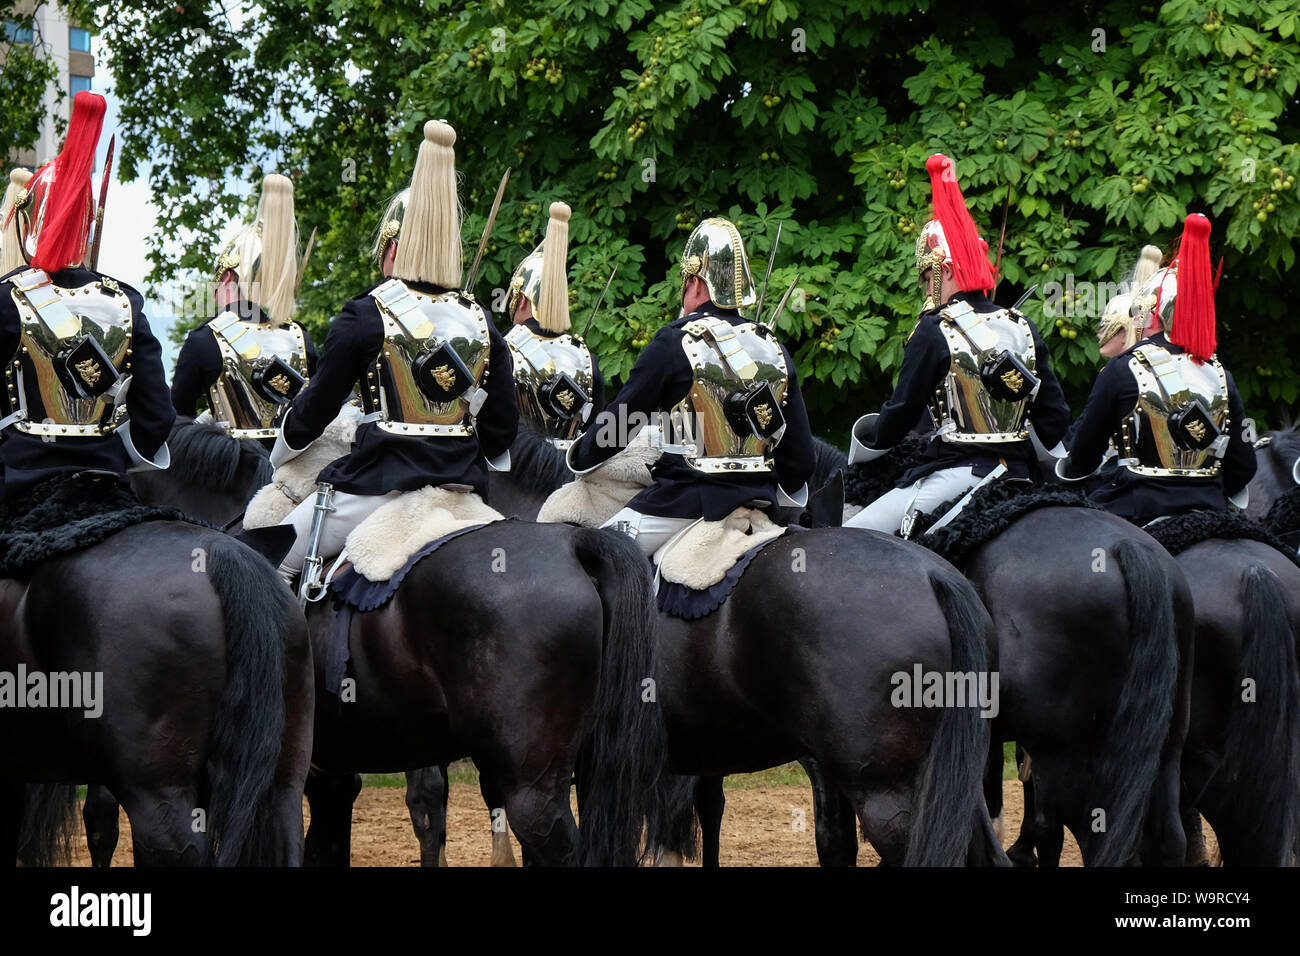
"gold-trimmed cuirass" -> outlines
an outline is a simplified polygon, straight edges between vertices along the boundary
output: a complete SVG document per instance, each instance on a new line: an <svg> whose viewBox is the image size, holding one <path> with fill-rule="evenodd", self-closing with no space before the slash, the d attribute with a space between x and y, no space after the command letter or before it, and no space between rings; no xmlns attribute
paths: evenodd
<svg viewBox="0 0 1300 956"><path fill-rule="evenodd" d="M768 327L754 322L733 326L722 318L707 317L686 323L681 343L693 373L691 391L671 410L672 441L690 467L705 473L751 472L772 471L772 455L784 432L784 408L789 380L783 349Z"/></svg>
<svg viewBox="0 0 1300 956"><path fill-rule="evenodd" d="M288 407L307 382L308 370L306 345L302 329L296 322L281 326L270 322L259 323L242 320L234 312L223 312L207 324L221 352L222 364L220 375L209 391L214 422L234 438L273 438Z"/></svg>
<svg viewBox="0 0 1300 956"><path fill-rule="evenodd" d="M1210 477L1218 474L1221 455L1225 451L1230 422L1227 380L1223 367L1214 357L1199 365L1187 354L1173 353L1149 341L1135 349L1129 359L1129 368L1137 381L1138 399L1131 413L1123 419L1114 440L1120 452L1120 464L1137 474L1158 477ZM1186 420L1179 427L1180 415Z"/></svg>
<svg viewBox="0 0 1300 956"><path fill-rule="evenodd" d="M383 347L361 390L365 411L376 415L379 428L393 434L427 436L466 436L474 434L473 420L487 396L483 386L487 378L491 344L487 314L480 305L457 291L434 294L418 292L399 279L390 279L371 292L384 325Z"/></svg>
<svg viewBox="0 0 1300 956"><path fill-rule="evenodd" d="M21 327L20 350L5 370L9 406L18 414L13 427L24 433L49 437L103 437L115 432L128 417L124 401L130 380L133 313L129 298L113 279L107 277L77 288L66 289L55 285L47 273L32 268L11 278L7 284L19 313Z"/></svg>
<svg viewBox="0 0 1300 956"><path fill-rule="evenodd" d="M521 416L531 427L559 449L565 450L573 443L589 417L595 382L593 358L582 338L566 333L554 337L537 335L523 324L513 326L505 338L511 350L518 404Z"/></svg>
<svg viewBox="0 0 1300 956"><path fill-rule="evenodd" d="M988 382L990 364L999 356L1012 355L1031 373L1036 372L1036 349L1028 320L1017 311L1006 309L985 313L976 312L968 301L950 304L940 312L940 325L950 356L949 371L937 388L930 409L938 435L948 442L991 444L1017 442L1028 438L1028 407L1033 395L1027 394L1019 400L1000 398L991 391ZM1002 384L1012 392L1023 392L1026 380L1020 372L1002 365L998 372Z"/></svg>

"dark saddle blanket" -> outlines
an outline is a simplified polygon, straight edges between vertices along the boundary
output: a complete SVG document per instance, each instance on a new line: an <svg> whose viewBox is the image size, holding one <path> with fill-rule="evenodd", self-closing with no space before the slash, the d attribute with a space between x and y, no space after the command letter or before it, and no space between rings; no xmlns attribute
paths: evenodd
<svg viewBox="0 0 1300 956"><path fill-rule="evenodd" d="M178 509L143 505L116 475L100 472L84 472L56 477L35 486L25 493L0 503L0 577L22 576L49 560L97 545L128 527L154 520L177 520L201 524Z"/></svg>
<svg viewBox="0 0 1300 956"><path fill-rule="evenodd" d="M696 620L704 618L721 606L735 589L748 566L766 547L781 539L783 535L766 540L743 554L727 572L721 581L705 589L695 589L659 578L658 582L657 601L660 612L686 620ZM804 530L796 527L786 528L786 534Z"/></svg>
<svg viewBox="0 0 1300 956"><path fill-rule="evenodd" d="M1198 511L1158 520L1143 528L1173 556L1208 539L1234 540L1239 539L1255 540L1276 548L1300 567L1300 557L1269 528L1246 517L1239 512L1225 511Z"/></svg>
<svg viewBox="0 0 1300 956"><path fill-rule="evenodd" d="M1029 486L1019 482L995 481L977 490L969 501L952 521L930 533L926 531L953 507L958 499L941 504L931 513L919 516L913 527L912 540L928 548L960 568L972 554L1031 511L1049 507L1080 507L1101 510L1080 493L1049 488Z"/></svg>

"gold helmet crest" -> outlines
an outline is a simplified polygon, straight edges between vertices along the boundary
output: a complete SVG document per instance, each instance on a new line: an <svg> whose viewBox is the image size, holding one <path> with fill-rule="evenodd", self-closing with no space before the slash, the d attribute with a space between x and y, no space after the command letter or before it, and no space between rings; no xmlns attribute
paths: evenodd
<svg viewBox="0 0 1300 956"><path fill-rule="evenodd" d="M688 278L693 275L699 276L707 287L710 300L721 308L735 309L756 304L757 296L743 242L735 225L724 218L710 218L701 222L687 239L680 263L683 296Z"/></svg>

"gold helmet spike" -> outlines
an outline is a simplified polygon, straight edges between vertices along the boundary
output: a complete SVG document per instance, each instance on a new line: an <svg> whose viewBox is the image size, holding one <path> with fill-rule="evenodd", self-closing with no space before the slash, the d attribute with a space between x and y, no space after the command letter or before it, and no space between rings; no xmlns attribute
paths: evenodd
<svg viewBox="0 0 1300 956"><path fill-rule="evenodd" d="M22 255L21 240L20 217L16 209L27 200L27 187L34 175L27 169L14 169L9 176L9 182L0 205L0 226L3 230L0 234L0 275L4 275L25 265L26 261Z"/></svg>
<svg viewBox="0 0 1300 956"><path fill-rule="evenodd" d="M297 224L295 219L293 187L289 179L276 173L264 178L256 222L243 227L223 249L216 262L215 270L218 281L228 272L233 272L240 283L242 296L260 306L274 322L286 322L294 312L299 261Z"/></svg>
<svg viewBox="0 0 1300 956"><path fill-rule="evenodd" d="M701 222L688 238L681 259L682 293L684 297L687 279L693 275L699 276L707 287L710 300L720 308L735 309L756 304L757 296L743 242L734 224L724 218L710 218Z"/></svg>

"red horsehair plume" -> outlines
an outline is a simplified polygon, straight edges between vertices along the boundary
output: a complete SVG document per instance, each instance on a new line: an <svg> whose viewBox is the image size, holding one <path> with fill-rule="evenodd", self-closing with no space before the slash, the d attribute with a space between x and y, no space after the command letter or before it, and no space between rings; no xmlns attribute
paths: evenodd
<svg viewBox="0 0 1300 956"><path fill-rule="evenodd" d="M945 155L935 154L928 159L926 166L931 178L934 216L941 226L949 247L950 256L958 288L962 291L991 290L995 284L994 272L988 260L988 245L979 235L956 180L953 161Z"/></svg>
<svg viewBox="0 0 1300 956"><path fill-rule="evenodd" d="M63 148L57 157L34 177L33 186L44 174L53 178L44 201L45 211L37 238L37 247L31 259L33 267L50 273L81 264L85 258L93 198L91 178L97 144L101 133L106 109L106 100L100 95L83 91L76 95L68 131Z"/></svg>
<svg viewBox="0 0 1300 956"><path fill-rule="evenodd" d="M1216 350L1216 322L1214 300L1214 285L1209 248L1210 222L1204 215L1197 213L1186 217L1178 258L1177 290L1170 341L1182 347L1200 363L1213 356Z"/></svg>

